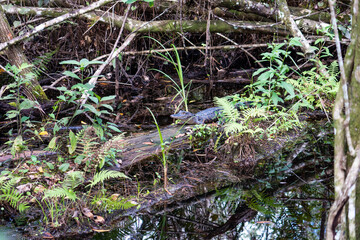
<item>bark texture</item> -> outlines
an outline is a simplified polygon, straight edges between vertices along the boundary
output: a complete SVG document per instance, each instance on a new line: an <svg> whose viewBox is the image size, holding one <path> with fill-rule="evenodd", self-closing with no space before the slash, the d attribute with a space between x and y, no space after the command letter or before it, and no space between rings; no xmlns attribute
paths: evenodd
<svg viewBox="0 0 360 240"><path fill-rule="evenodd" d="M13 45L7 48L5 52L11 65L16 65L14 66L20 67L24 63L30 64L27 58L24 54L20 46L18 45ZM5 14L0 10L0 42L5 42L9 41L13 39L14 35L6 18ZM29 84L26 86L29 92L38 100L43 101L47 100L47 97L36 78L36 74L31 74L34 76L30 80ZM30 67L22 70L20 74L24 77L32 71Z"/></svg>

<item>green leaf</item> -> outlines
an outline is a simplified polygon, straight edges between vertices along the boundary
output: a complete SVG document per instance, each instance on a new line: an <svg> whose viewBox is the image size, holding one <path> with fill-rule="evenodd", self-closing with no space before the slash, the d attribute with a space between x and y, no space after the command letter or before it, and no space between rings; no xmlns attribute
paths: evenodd
<svg viewBox="0 0 360 240"><path fill-rule="evenodd" d="M116 96L114 95L109 95L111 96L106 96L102 98L101 97L101 101L106 101L114 99Z"/></svg>
<svg viewBox="0 0 360 240"><path fill-rule="evenodd" d="M266 70L268 69L266 68L262 68L258 69L255 73L254 71L253 76L255 76L261 73Z"/></svg>
<svg viewBox="0 0 360 240"><path fill-rule="evenodd" d="M284 81L280 83L280 86L286 90L288 94L290 94L291 97L294 97L295 96L294 89L293 85L287 82Z"/></svg>
<svg viewBox="0 0 360 240"><path fill-rule="evenodd" d="M69 163L65 163L59 166L59 170L61 170L63 172L67 171L68 167L69 169L70 164Z"/></svg>
<svg viewBox="0 0 360 240"><path fill-rule="evenodd" d="M283 102L283 99L278 96L277 93L273 92L272 93L271 100L273 101L274 105L278 105L278 102Z"/></svg>
<svg viewBox="0 0 360 240"><path fill-rule="evenodd" d="M92 62L91 60L88 64L88 65L93 64L103 64L104 62L103 61L99 61L93 60Z"/></svg>
<svg viewBox="0 0 360 240"><path fill-rule="evenodd" d="M20 103L19 110L29 109L34 107L35 106L35 102L29 99L25 99Z"/></svg>
<svg viewBox="0 0 360 240"><path fill-rule="evenodd" d="M74 73L70 71L66 71L62 73L65 75L76 79L79 79L80 81L80 77L79 77Z"/></svg>
<svg viewBox="0 0 360 240"><path fill-rule="evenodd" d="M21 8L20 7L19 12L21 15L25 15L31 10L28 8L23 7L25 8Z"/></svg>
<svg viewBox="0 0 360 240"><path fill-rule="evenodd" d="M46 172L44 172L44 176L50 178L52 177L52 175Z"/></svg>
<svg viewBox="0 0 360 240"><path fill-rule="evenodd" d="M98 104L99 102L98 98L93 96L89 96L89 99L93 101L94 103Z"/></svg>
<svg viewBox="0 0 360 240"><path fill-rule="evenodd" d="M122 131L117 128L117 127L110 125L109 124L108 128L116 132L120 132L119 133Z"/></svg>
<svg viewBox="0 0 360 240"><path fill-rule="evenodd" d="M76 65L80 66L80 63L78 61L72 60L68 60L60 62L60 64L69 64Z"/></svg>
<svg viewBox="0 0 360 240"><path fill-rule="evenodd" d="M131 4L137 1L138 0L123 0L121 1L127 4Z"/></svg>
<svg viewBox="0 0 360 240"><path fill-rule="evenodd" d="M89 65L89 60L85 58L84 58L82 59L81 59L79 63L80 63L80 66L85 67Z"/></svg>
<svg viewBox="0 0 360 240"><path fill-rule="evenodd" d="M273 71L269 71L271 70L267 71L261 74L258 78L259 81L268 81L268 79L271 79L274 75Z"/></svg>
<svg viewBox="0 0 360 240"><path fill-rule="evenodd" d="M14 28L18 27L21 23L21 21L14 21L13 24Z"/></svg>
<svg viewBox="0 0 360 240"><path fill-rule="evenodd" d="M81 164L82 160L86 157L83 155L79 155L75 158L74 163L79 164Z"/></svg>
<svg viewBox="0 0 360 240"><path fill-rule="evenodd" d="M95 107L89 104L86 104L82 105L86 108L84 109L87 110L93 113L97 116L100 116L101 114Z"/></svg>
<svg viewBox="0 0 360 240"><path fill-rule="evenodd" d="M300 41L300 38L296 37L295 37L291 39L289 43L289 46L297 46L301 47L302 45Z"/></svg>
<svg viewBox="0 0 360 240"><path fill-rule="evenodd" d="M104 107L110 110L110 111L114 111L112 106L107 104L102 104L101 107Z"/></svg>
<svg viewBox="0 0 360 240"><path fill-rule="evenodd" d="M83 113L84 111L85 110L80 109L76 110L76 111L73 116L75 117L76 116Z"/></svg>
<svg viewBox="0 0 360 240"><path fill-rule="evenodd" d="M53 170L54 169L54 165L52 163L48 162L46 162L46 165L50 168L48 169Z"/></svg>
<svg viewBox="0 0 360 240"><path fill-rule="evenodd" d="M70 130L69 135L70 141L69 152L70 154L74 153L74 152L76 149L77 143L77 139L75 134Z"/></svg>

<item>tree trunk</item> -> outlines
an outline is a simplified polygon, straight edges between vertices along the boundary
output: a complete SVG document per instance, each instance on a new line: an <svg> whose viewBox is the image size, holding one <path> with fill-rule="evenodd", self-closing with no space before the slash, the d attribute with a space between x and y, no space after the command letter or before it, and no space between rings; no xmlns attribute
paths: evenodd
<svg viewBox="0 0 360 240"><path fill-rule="evenodd" d="M30 64L28 60L22 51L19 45L15 45L8 47L5 51L6 54L10 63L11 64L20 67L23 63ZM48 100L48 99L45 93L37 80L36 75L32 73L32 76L29 82L25 87L28 91L25 92L31 93L35 99L40 101L44 101ZM14 36L9 24L4 13L0 11L0 42L6 42L13 38ZM32 72L32 68L23 69L20 75L25 78L26 75Z"/></svg>

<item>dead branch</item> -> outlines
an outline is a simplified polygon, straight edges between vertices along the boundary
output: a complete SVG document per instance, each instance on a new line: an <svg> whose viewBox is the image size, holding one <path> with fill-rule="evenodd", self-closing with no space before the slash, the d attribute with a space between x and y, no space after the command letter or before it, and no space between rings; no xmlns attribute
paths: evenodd
<svg viewBox="0 0 360 240"><path fill-rule="evenodd" d="M86 13L106 4L114 1L116 0L100 0L98 1L93 3L88 6L81 9L70 12L53 19L41 24L37 26L32 30L25 33L6 42L2 43L0 43L0 51L4 50L6 48L26 39L42 31L47 28L60 23L70 18ZM6 8L2 5L0 5L0 6L4 12Z"/></svg>

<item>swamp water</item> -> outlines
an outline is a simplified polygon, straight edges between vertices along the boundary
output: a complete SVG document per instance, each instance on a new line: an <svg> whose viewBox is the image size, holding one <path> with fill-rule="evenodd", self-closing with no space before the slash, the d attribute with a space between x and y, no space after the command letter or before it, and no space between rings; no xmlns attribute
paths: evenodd
<svg viewBox="0 0 360 240"><path fill-rule="evenodd" d="M103 233L99 233L88 239L99 240L104 239L108 240L167 239L250 239L319 239L324 227L325 221L326 211L331 202L320 198L300 198L294 194L294 190L282 195L287 196L282 199L278 199L254 193L258 197L252 198L243 196L249 194L235 188L231 187L217 192L214 195L198 199L194 198L186 204L179 206L169 206L158 213L154 212L130 217L118 223L117 227L112 231ZM247 207L249 204L251 208Z"/></svg>

